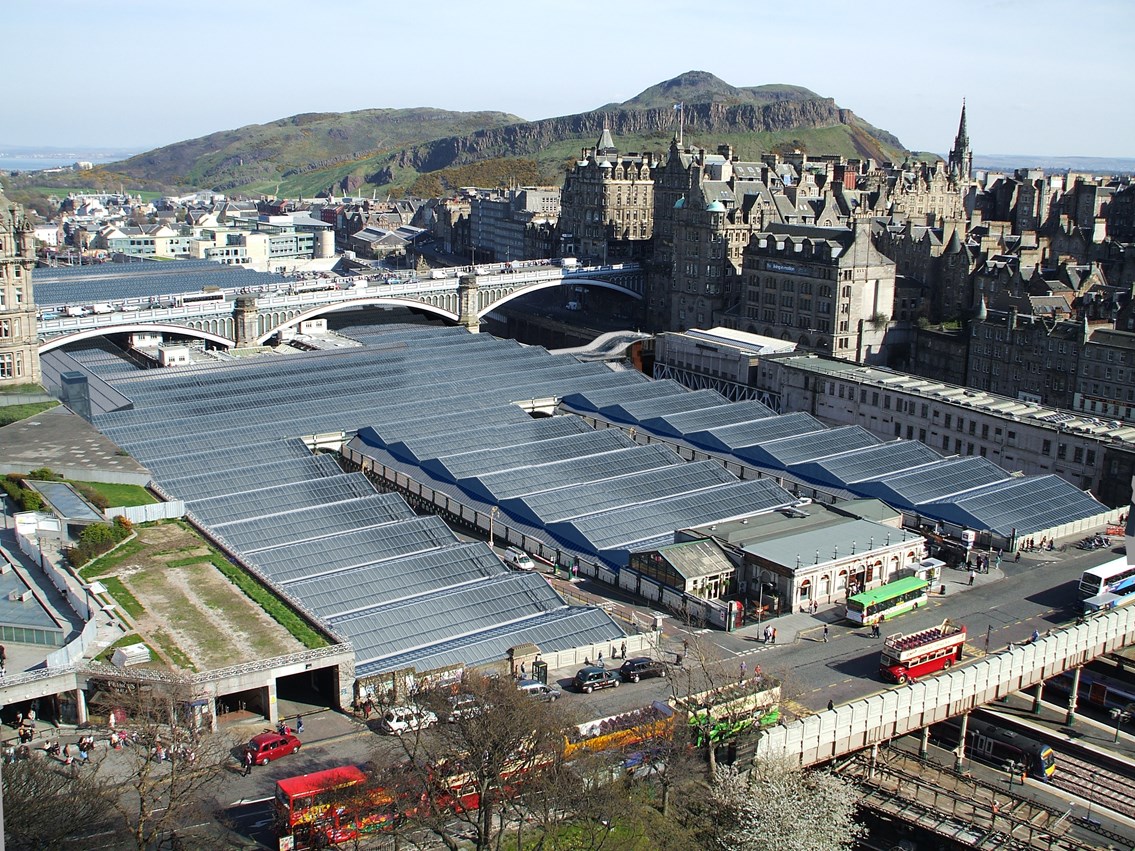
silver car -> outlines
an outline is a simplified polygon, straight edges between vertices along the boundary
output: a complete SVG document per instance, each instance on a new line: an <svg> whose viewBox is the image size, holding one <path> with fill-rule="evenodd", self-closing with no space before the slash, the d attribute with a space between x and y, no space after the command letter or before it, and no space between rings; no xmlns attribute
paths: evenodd
<svg viewBox="0 0 1135 851"><path fill-rule="evenodd" d="M561 696L561 691L545 684L537 680L527 679L518 680L517 689L539 700L553 702Z"/></svg>

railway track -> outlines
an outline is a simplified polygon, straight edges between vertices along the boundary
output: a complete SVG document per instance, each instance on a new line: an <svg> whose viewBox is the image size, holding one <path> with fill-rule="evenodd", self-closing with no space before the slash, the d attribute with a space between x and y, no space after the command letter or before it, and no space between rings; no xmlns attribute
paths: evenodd
<svg viewBox="0 0 1135 851"><path fill-rule="evenodd" d="M861 755L840 766L839 773L855 781L864 793L860 805L915 824L953 842L984 851L1022 851L1036 849L1047 851L1084 851L1105 847L1101 843L1074 835L1068 813L1012 794L1006 790L896 751L888 751L873 765L869 757ZM1096 833L1089 825L1081 825Z"/></svg>
<svg viewBox="0 0 1135 851"><path fill-rule="evenodd" d="M1054 787L1090 801L1092 805L1129 818L1135 818L1135 783L1130 776L1099 766L1063 752L1058 754L1056 771L1049 782Z"/></svg>

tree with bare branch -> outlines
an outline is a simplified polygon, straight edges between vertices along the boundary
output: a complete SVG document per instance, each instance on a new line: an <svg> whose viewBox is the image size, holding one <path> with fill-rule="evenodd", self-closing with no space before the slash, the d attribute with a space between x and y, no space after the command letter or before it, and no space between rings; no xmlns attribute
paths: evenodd
<svg viewBox="0 0 1135 851"><path fill-rule="evenodd" d="M196 819L204 788L216 785L225 775L240 744L208 730L197 730L190 707L200 698L189 683L177 679L147 683L123 682L117 684L116 704L126 719L118 728L122 741L111 758L105 757L94 767L97 782L103 784L117 818L117 834L138 851L180 847L177 831Z"/></svg>
<svg viewBox="0 0 1135 851"><path fill-rule="evenodd" d="M5 846L10 851L38 851L68 847L78 848L85 841L81 837L96 835L109 829L113 818L112 804L107 787L89 772L73 770L61 761L37 752L34 758L14 762L3 767L4 834Z"/></svg>

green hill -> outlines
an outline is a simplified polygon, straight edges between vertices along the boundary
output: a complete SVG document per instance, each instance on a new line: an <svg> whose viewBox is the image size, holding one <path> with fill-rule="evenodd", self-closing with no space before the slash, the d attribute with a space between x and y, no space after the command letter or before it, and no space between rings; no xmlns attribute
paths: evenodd
<svg viewBox="0 0 1135 851"><path fill-rule="evenodd" d="M263 125L252 125L170 145L94 170L90 178L110 183L124 179L151 186L208 188L233 193L313 196L322 192L392 195L412 191L430 195L461 185L506 185L510 183L558 183L582 148L593 145L605 126L609 126L621 151L665 153L676 130L675 103L684 103L684 143L709 148L731 143L737 156L752 160L769 151L797 148L813 153L895 160L905 153L899 140L806 88L782 84L737 88L706 72L691 71L651 87L630 100L571 116L529 121L499 112L460 113L434 109L376 109L345 113L304 114Z"/></svg>

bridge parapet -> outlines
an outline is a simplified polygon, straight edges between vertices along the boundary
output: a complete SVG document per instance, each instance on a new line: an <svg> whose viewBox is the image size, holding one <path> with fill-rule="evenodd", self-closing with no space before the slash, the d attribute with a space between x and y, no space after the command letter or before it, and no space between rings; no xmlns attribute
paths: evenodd
<svg viewBox="0 0 1135 851"><path fill-rule="evenodd" d="M403 278L360 276L339 279L293 282L289 288L243 293L225 289L222 300L187 303L151 309L147 299L130 299L112 304L112 310L73 317L60 317L37 322L37 334L42 342L41 351L102 334L139 331L153 325L155 332L204 338L222 346L261 343L283 329L335 309L377 305L406 306L429 311L449 321L459 321L472 330L480 318L499 305L530 292L576 283L608 288L642 299L644 292L644 272L637 262L590 267L570 267L546 264L504 264L448 270L436 276Z"/></svg>
<svg viewBox="0 0 1135 851"><path fill-rule="evenodd" d="M1061 629L1026 645L1015 645L964 667L899 687L778 727L763 731L756 742L755 758L788 758L806 766L824 762L906 734L967 711L1036 684L1097 657L1135 642L1135 606L1102 613L1080 624Z"/></svg>

